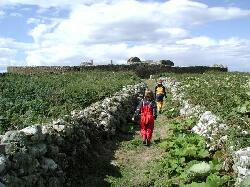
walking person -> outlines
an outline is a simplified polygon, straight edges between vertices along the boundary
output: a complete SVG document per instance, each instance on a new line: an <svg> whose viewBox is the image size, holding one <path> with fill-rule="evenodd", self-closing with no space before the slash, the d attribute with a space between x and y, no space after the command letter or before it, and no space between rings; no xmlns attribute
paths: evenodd
<svg viewBox="0 0 250 187"><path fill-rule="evenodd" d="M137 107L135 114L133 118L134 119L135 117L140 115L140 130L143 141L143 145L144 144L148 146L150 145L154 127L154 121L157 117L157 111L156 104L154 98L154 94L152 90L147 89L145 92L144 98L142 99Z"/></svg>
<svg viewBox="0 0 250 187"><path fill-rule="evenodd" d="M156 87L155 88L155 96L157 105L157 109L159 112L160 113L162 112L163 102L163 98L166 97L166 92L165 88L162 83L164 81L160 80L157 83Z"/></svg>

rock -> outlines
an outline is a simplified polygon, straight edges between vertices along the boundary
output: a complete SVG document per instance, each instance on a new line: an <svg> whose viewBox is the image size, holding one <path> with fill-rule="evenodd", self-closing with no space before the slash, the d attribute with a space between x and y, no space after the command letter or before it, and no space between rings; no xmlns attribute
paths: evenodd
<svg viewBox="0 0 250 187"><path fill-rule="evenodd" d="M48 150L47 155L51 157L52 157L56 156L59 152L59 147L54 145L48 145Z"/></svg>
<svg viewBox="0 0 250 187"><path fill-rule="evenodd" d="M39 168L39 163L37 159L36 159L31 155L27 153L23 153L19 152L14 155L12 160L11 167L15 169L23 169L25 174L29 174L28 175L33 173L38 166Z"/></svg>
<svg viewBox="0 0 250 187"><path fill-rule="evenodd" d="M61 187L62 185L59 179L55 177L53 177L49 179L49 187Z"/></svg>
<svg viewBox="0 0 250 187"><path fill-rule="evenodd" d="M19 131L24 132L24 134L28 136L32 136L37 134L41 135L42 133L42 126L40 125L31 125L33 126L29 126Z"/></svg>
<svg viewBox="0 0 250 187"><path fill-rule="evenodd" d="M51 123L54 125L66 125L68 123L62 119L58 119L56 120L55 120Z"/></svg>
<svg viewBox="0 0 250 187"><path fill-rule="evenodd" d="M42 156L46 154L47 150L47 148L46 144L39 144L32 146L28 147L29 153L33 156L37 158Z"/></svg>
<svg viewBox="0 0 250 187"><path fill-rule="evenodd" d="M225 135L227 131L226 131L228 128L226 124L220 123L220 119L210 111L205 111L201 116L198 123L192 128L192 132L193 132L202 136L206 138L208 142L208 145L209 151L214 151L220 148L223 143L227 140L227 136Z"/></svg>
<svg viewBox="0 0 250 187"><path fill-rule="evenodd" d="M9 131L7 132L6 132L1 141L1 143L5 143L16 142L22 142L26 140L26 137L24 133L20 131Z"/></svg>
<svg viewBox="0 0 250 187"><path fill-rule="evenodd" d="M11 148L11 144L9 143L1 143L0 146L0 154L5 154L9 151L5 151L9 149L10 146Z"/></svg>
<svg viewBox="0 0 250 187"><path fill-rule="evenodd" d="M4 173L6 166L6 162L7 158L3 155L0 155L0 174Z"/></svg>
<svg viewBox="0 0 250 187"><path fill-rule="evenodd" d="M50 133L54 130L53 129L52 125L42 125L42 134L52 134Z"/></svg>
<svg viewBox="0 0 250 187"><path fill-rule="evenodd" d="M7 187L2 183L0 182L0 187Z"/></svg>
<svg viewBox="0 0 250 187"><path fill-rule="evenodd" d="M47 186L43 183L45 183L45 181L42 177L38 177L37 182L37 186L35 187L42 187Z"/></svg>
<svg viewBox="0 0 250 187"><path fill-rule="evenodd" d="M43 157L41 163L41 167L46 170L52 170L52 171L56 169L57 169L58 166L55 162L55 161L49 158L47 158Z"/></svg>
<svg viewBox="0 0 250 187"><path fill-rule="evenodd" d="M55 143L59 145L63 145L65 141L64 142L64 138L60 136L57 136L55 139Z"/></svg>
<svg viewBox="0 0 250 187"><path fill-rule="evenodd" d="M6 175L2 177L0 178L2 178L2 182L6 184L6 186L10 186L17 187L25 186L24 181L17 177L12 175L6 174L8 175Z"/></svg>
<svg viewBox="0 0 250 187"><path fill-rule="evenodd" d="M57 132L61 132L64 131L66 127L64 126L66 125L53 125L53 130L54 128Z"/></svg>
<svg viewBox="0 0 250 187"><path fill-rule="evenodd" d="M233 167L234 171L238 174L237 183L237 184L241 182L246 176L250 176L250 147L246 147L246 148L241 149L233 153L234 164Z"/></svg>
<svg viewBox="0 0 250 187"><path fill-rule="evenodd" d="M25 182L25 186L31 186L29 187L33 186L37 186L36 185L38 181L38 176L34 174L33 174L31 175L30 175L22 177L22 180L26 181Z"/></svg>

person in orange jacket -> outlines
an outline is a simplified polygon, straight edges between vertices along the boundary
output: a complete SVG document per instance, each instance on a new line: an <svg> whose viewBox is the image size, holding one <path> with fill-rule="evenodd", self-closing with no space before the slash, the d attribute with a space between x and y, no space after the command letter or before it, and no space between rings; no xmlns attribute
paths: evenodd
<svg viewBox="0 0 250 187"><path fill-rule="evenodd" d="M142 99L137 107L136 111L134 116L139 116L140 114L140 130L143 141L143 145L144 144L148 146L150 145L154 127L154 121L157 117L157 109L156 104L154 100L154 94L152 90L147 89L145 92L144 98Z"/></svg>
<svg viewBox="0 0 250 187"><path fill-rule="evenodd" d="M166 97L166 92L165 88L162 83L164 81L160 80L159 80L155 88L155 96L157 105L157 109L159 112L160 113L161 113L163 105L163 98Z"/></svg>

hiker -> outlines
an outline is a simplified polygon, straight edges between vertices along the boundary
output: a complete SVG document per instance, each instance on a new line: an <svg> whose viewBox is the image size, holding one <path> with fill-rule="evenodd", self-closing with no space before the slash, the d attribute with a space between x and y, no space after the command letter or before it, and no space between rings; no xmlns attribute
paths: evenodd
<svg viewBox="0 0 250 187"><path fill-rule="evenodd" d="M157 105L157 109L159 112L160 113L162 112L163 102L163 98L166 97L166 93L165 88L162 83L164 81L160 80L157 82L157 84L155 88L155 96Z"/></svg>
<svg viewBox="0 0 250 187"><path fill-rule="evenodd" d="M132 119L133 121L135 117L140 115L140 130L143 141L143 145L144 144L148 146L150 145L153 131L154 125L154 121L157 117L157 111L156 104L154 100L154 94L152 90L146 89L144 97L140 102L136 109L134 117Z"/></svg>

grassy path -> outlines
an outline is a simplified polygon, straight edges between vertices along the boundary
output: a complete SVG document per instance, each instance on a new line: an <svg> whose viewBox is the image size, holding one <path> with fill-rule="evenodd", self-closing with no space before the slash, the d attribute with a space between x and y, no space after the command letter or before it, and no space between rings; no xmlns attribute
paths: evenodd
<svg viewBox="0 0 250 187"><path fill-rule="evenodd" d="M104 186L125 187L178 187L229 187L233 186L234 180L229 171L225 174L223 167L223 160L218 155L214 155L208 152L204 138L196 134L190 132L190 130L195 123L196 125L196 119L186 119L179 116L178 103L171 102L171 96L165 100L162 114L160 114L155 122L153 137L151 145L148 147L143 145L140 135L139 125L135 126L130 134L118 136L117 142L111 141L110 145L114 144L111 154L113 156L108 158L106 164L109 167L102 167L98 168L99 172L103 168L105 169L101 178L106 182ZM154 86L154 82L149 80L145 80L151 90ZM204 172L204 164L208 170ZM189 171L194 165L196 169ZM105 159L101 159L103 164Z"/></svg>
<svg viewBox="0 0 250 187"><path fill-rule="evenodd" d="M167 124L168 120L166 116L160 114L155 122L154 131L152 140L152 144L148 147L143 145L141 139L139 125L137 126L133 136L130 140L124 141L120 144L119 148L115 152L114 158L112 164L120 169L121 177L114 177L108 176L107 181L113 186L130 187L149 186L153 182L147 176L150 167L156 162L161 159L165 151L162 147L158 146L159 142L164 139L168 136L168 128ZM146 80L147 83L152 90L154 85L154 81Z"/></svg>

